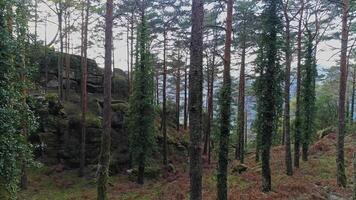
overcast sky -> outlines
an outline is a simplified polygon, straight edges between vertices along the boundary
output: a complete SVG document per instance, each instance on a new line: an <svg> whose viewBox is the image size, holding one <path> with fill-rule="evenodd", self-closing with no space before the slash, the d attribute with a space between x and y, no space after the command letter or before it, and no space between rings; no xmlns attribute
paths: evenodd
<svg viewBox="0 0 356 200"><path fill-rule="evenodd" d="M321 42L319 46L319 50L317 54L318 65L325 67L329 67L335 65L337 60L339 59L339 55L337 52L340 50L335 50L335 48L339 49L341 45L340 40L329 40L331 41ZM125 71L127 71L127 57L126 38L126 34L123 34L114 40L115 52L114 51L115 57L115 67L123 69ZM55 15L46 5L40 4L39 11L41 14L40 18L45 18L46 13L50 13L50 15L47 19L47 41L51 41L57 32L57 19ZM103 67L104 46L102 42L96 42L88 51L88 58L95 59L99 66ZM40 40L45 40L46 31L45 26L46 28L45 22L40 22L38 25L38 36ZM80 32L71 34L71 43L75 46L80 46ZM114 28L114 35L124 32L127 28L125 27ZM33 34L34 30L34 24L32 21L30 24L30 30ZM72 49L74 54L80 55L80 49ZM89 40L93 41L96 35L89 35ZM232 63L232 67L238 68L236 63ZM100 33L94 33L98 35L104 36L104 32ZM55 48L58 49L59 45L55 43ZM338 23L339 19L335 19L335 23ZM105 20L102 16L99 20ZM251 61L253 58L250 58ZM341 29L341 25L339 28Z"/></svg>

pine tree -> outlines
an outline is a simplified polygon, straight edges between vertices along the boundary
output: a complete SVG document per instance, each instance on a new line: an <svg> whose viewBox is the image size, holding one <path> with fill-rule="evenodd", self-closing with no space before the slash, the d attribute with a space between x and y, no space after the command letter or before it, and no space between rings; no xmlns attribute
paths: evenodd
<svg viewBox="0 0 356 200"><path fill-rule="evenodd" d="M277 44L278 42L277 37L279 22L279 14L278 16L279 3L273 0L266 0L264 11L262 15L263 23L263 31L261 41L261 48L258 57L258 68L259 76L256 80L255 86L257 98L257 129L260 139L260 144L262 163L262 191L267 192L271 191L271 181L270 158L270 151L273 135L277 129L277 124L279 104L280 88L280 67L278 63L278 56L277 58L278 48Z"/></svg>
<svg viewBox="0 0 356 200"><path fill-rule="evenodd" d="M217 176L217 186L218 188L217 199L222 200L227 200L227 175L228 155L230 128L231 101L231 81L230 68L231 62L232 26L233 0L228 0L227 3L226 31L224 57L223 84L220 93L220 113L220 137L218 169Z"/></svg>
<svg viewBox="0 0 356 200"><path fill-rule="evenodd" d="M292 59L291 41L290 20L291 20L288 12L289 4L288 6L289 1L287 1L287 3L283 5L283 9L285 21L285 55L286 65L285 76L285 80L284 87L285 85L284 96L284 124L283 135L282 140L283 138L282 144L285 144L285 158L286 170L286 174L290 176L293 174L292 159L291 152L290 129L290 75Z"/></svg>
<svg viewBox="0 0 356 200"><path fill-rule="evenodd" d="M138 27L138 34L137 41L138 45L137 54L138 62L136 62L135 68L133 74L132 94L130 98L129 115L130 150L134 163L138 165L138 174L137 181L140 185L144 183L144 173L145 167L150 155L152 152L155 145L154 134L154 79L153 81L154 72L152 66L152 59L149 50L149 40L147 20L145 6L144 2L141 2L140 11L140 23Z"/></svg>
<svg viewBox="0 0 356 200"><path fill-rule="evenodd" d="M308 161L308 149L314 132L315 100L315 80L317 75L314 54L313 36L310 30L307 27L307 46L304 66L302 66L302 80L301 87L302 121L303 138L302 141L302 157L303 161Z"/></svg>
<svg viewBox="0 0 356 200"><path fill-rule="evenodd" d="M81 65L82 69L81 88L81 96L82 115L81 122L81 150L79 176L83 176L84 174L85 161L85 157L86 131L86 125L87 101L88 97L87 88L87 81L88 73L87 75L88 67L87 53L88 45L88 32L89 14L90 0L87 0L82 2L82 18L81 43Z"/></svg>
<svg viewBox="0 0 356 200"><path fill-rule="evenodd" d="M200 142L201 138L202 130L202 103L203 81L203 30L204 8L204 0L193 0L192 9L192 23L190 47L190 59L189 82L189 120L190 142L189 146L190 166L190 170L189 174L190 178L190 200L202 200L202 164L201 151L202 151Z"/></svg>
<svg viewBox="0 0 356 200"><path fill-rule="evenodd" d="M296 106L295 121L294 148L294 166L299 169L300 148L300 144L302 139L301 134L302 136L302 129L301 108L302 110L301 101L301 70L302 48L302 25L303 21L304 5L304 0L300 0L301 2L301 7L299 13L298 31L297 38L297 83Z"/></svg>
<svg viewBox="0 0 356 200"><path fill-rule="evenodd" d="M27 136L36 130L37 122L33 112L31 111L27 101L28 97L28 89L31 85L30 73L33 67L28 60L28 6L28 2L22 1L0 1L0 84L0 122L0 151L2 156L0 156L0 198L5 200L16 199L16 195L21 178L26 178L26 169L32 162L32 153L27 141ZM14 7L16 9L14 14Z"/></svg>
<svg viewBox="0 0 356 200"><path fill-rule="evenodd" d="M338 126L337 149L337 160L336 158L337 166L337 183L339 186L346 187L347 181L345 172L344 151L344 140L346 131L345 126L345 107L347 76L347 62L348 40L349 32L348 28L349 8L349 0L343 0L342 7L342 15L341 50L340 73L341 71L340 78L339 98L338 113L338 117L339 121Z"/></svg>
<svg viewBox="0 0 356 200"><path fill-rule="evenodd" d="M99 159L98 172L97 195L97 200L107 200L107 185L109 173L110 157L111 135L111 88L112 66L112 53L113 15L113 0L107 0L106 5L105 28L105 55L104 78L104 97L103 120L103 131L101 141L101 150Z"/></svg>

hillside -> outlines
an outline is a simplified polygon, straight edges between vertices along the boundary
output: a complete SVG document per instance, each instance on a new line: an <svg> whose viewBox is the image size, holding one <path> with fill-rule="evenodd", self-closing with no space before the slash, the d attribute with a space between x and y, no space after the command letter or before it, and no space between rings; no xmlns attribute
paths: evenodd
<svg viewBox="0 0 356 200"><path fill-rule="evenodd" d="M260 166L256 164L254 156L250 154L247 157L246 164L248 167L247 171L240 174L232 173L233 166L230 166L228 181L229 185L229 199L234 200L264 199L268 200L285 199L312 200L345 200L351 198L351 188L341 189L336 186L335 175L336 171L335 158L335 148L336 134L332 133L315 143L310 150L310 160L307 162L302 162L300 169L295 171L293 176L289 177L284 174L284 148L280 146L273 148L271 160L273 191L267 194L260 192L261 183L260 178ZM188 163L176 156L174 163L175 169L172 171L165 169L160 169L156 178L147 181L145 185L141 186L131 181L127 173L112 176L110 180L109 195L111 200L176 200L187 199L189 191ZM95 199L96 193L95 177L77 178L77 171L64 171L57 167L52 167L32 170L29 180L30 182L28 190L20 194L20 199L27 200L44 200L49 199L54 200ZM216 199L216 181L215 172L216 164L214 161L212 165L204 164L203 193L203 199L212 200ZM352 153L355 149L356 135L346 137L345 149L347 165L347 177L351 177L352 169ZM349 184L353 180L348 180Z"/></svg>

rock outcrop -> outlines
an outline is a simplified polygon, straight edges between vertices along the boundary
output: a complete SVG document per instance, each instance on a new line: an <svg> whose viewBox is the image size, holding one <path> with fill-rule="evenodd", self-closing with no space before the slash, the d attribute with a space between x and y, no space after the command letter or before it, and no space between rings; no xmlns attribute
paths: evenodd
<svg viewBox="0 0 356 200"><path fill-rule="evenodd" d="M40 126L37 133L31 136L30 141L34 144L36 157L41 160L44 164L51 165L63 165L65 169L70 169L79 167L81 136L81 102L80 97L81 85L81 73L80 56L70 55L70 91L68 101L63 102L59 101L57 92L58 86L58 53L51 51L47 57L47 66L45 58L40 58L39 67L39 75L37 79L40 86L39 91L34 91L35 104L33 109L39 118ZM129 164L128 133L124 121L128 106L128 87L126 73L119 69L115 69L113 76L112 94L114 101L113 101L112 124L112 143L111 172L117 172L125 169ZM90 166L98 163L102 130L101 123L101 106L103 87L103 69L99 67L94 60L88 58L88 105L87 122L86 145L86 165ZM63 86L65 87L66 80L64 70L63 73ZM47 87L47 94L40 93Z"/></svg>

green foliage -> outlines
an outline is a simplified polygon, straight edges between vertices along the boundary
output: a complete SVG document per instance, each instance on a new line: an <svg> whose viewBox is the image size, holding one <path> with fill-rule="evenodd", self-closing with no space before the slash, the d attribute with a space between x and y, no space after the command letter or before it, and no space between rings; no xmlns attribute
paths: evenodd
<svg viewBox="0 0 356 200"><path fill-rule="evenodd" d="M135 163L144 163L153 151L155 146L154 129L154 118L155 114L154 105L154 83L153 79L154 75L152 64L151 56L148 50L148 43L149 45L148 36L147 23L144 17L138 28L138 44L137 58L139 62L136 63L133 75L133 83L132 94L129 101L129 118L128 125L129 129L130 149L134 164Z"/></svg>
<svg viewBox="0 0 356 200"><path fill-rule="evenodd" d="M316 130L320 130L326 128L330 126L337 126L338 116L337 117L338 109L338 96L339 78L338 67L333 67L325 71L320 84L316 86L316 100L315 105L316 109L315 122L315 126Z"/></svg>
<svg viewBox="0 0 356 200"><path fill-rule="evenodd" d="M21 166L32 164L32 154L31 149L26 140L24 133L30 134L36 129L37 125L36 118L30 108L26 101L27 95L24 91L29 87L30 81L23 78L28 76L31 71L31 66L27 66L28 62L26 59L27 51L27 1L21 1L17 2L9 1L1 1L0 4L0 91L0 180L0 187L7 192L11 198L15 198L16 196L18 182L21 174ZM13 27L10 21L14 22L15 28L14 32L18 35L14 38L12 34ZM3 196L4 191L0 195L2 199L8 199ZM16 8L16 15L14 15L12 8Z"/></svg>
<svg viewBox="0 0 356 200"><path fill-rule="evenodd" d="M307 43L305 59L305 62L301 70L302 75L301 92L302 120L303 144L303 151L307 151L310 142L315 131L314 123L315 113L315 81L317 74L316 65L314 56L314 52L313 37L309 29L307 33L308 38ZM302 156L308 156L306 154Z"/></svg>

